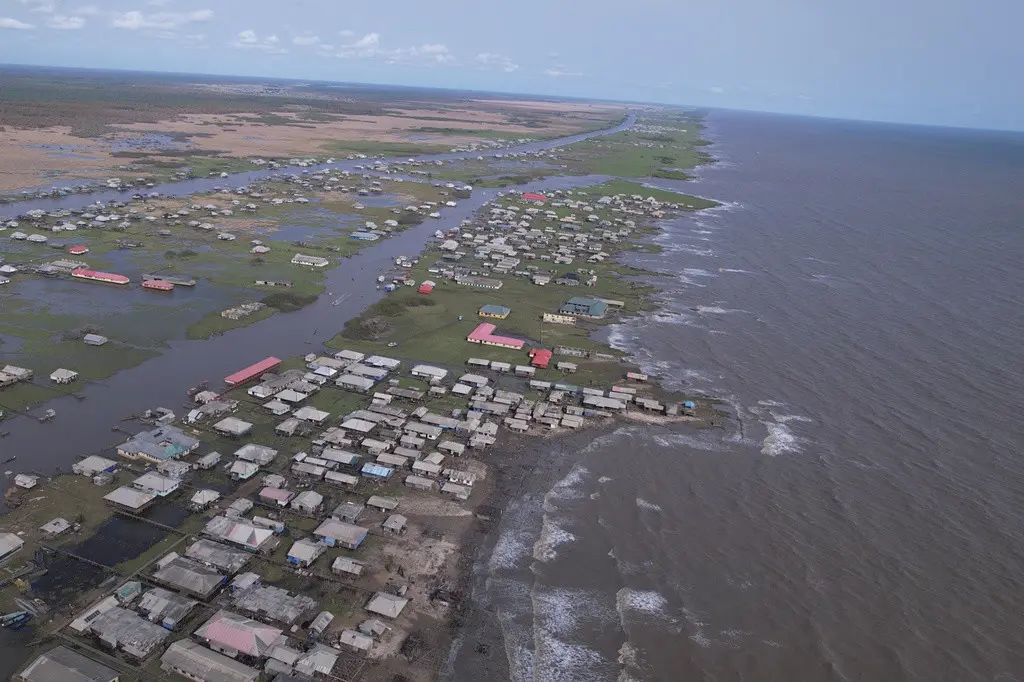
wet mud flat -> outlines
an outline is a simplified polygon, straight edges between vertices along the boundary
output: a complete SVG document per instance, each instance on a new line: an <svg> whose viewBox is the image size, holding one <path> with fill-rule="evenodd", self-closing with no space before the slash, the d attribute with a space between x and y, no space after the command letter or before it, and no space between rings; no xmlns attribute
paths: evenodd
<svg viewBox="0 0 1024 682"><path fill-rule="evenodd" d="M489 593L490 564L505 524L512 522L502 519L502 513L513 501L525 499L542 500L548 490L571 471L581 456L581 451L594 440L622 425L619 419L610 419L580 432L567 432L545 437L511 434L489 454L489 462L491 487L485 501L477 510L478 520L463 539L460 567L460 588L466 596L467 607L452 620L453 642L438 678L445 682L457 682L465 680L511 680L505 639L499 618L502 610Z"/></svg>

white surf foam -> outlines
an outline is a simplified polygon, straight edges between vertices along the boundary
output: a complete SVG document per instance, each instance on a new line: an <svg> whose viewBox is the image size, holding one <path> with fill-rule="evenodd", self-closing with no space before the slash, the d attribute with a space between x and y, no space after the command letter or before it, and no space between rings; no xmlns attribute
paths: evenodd
<svg viewBox="0 0 1024 682"><path fill-rule="evenodd" d="M737 268L719 268L719 272L725 273L742 274L756 274L751 271L746 270Z"/></svg>
<svg viewBox="0 0 1024 682"><path fill-rule="evenodd" d="M650 502L639 497L636 497L636 504L638 508L645 510L657 512L661 512L662 508L658 505L654 503Z"/></svg>
<svg viewBox="0 0 1024 682"><path fill-rule="evenodd" d="M556 548L576 541L576 536L546 514L544 515L540 536L533 546L532 556L538 561L546 563L553 561L559 556Z"/></svg>
<svg viewBox="0 0 1024 682"><path fill-rule="evenodd" d="M616 594L616 605L620 615L624 620L628 615L641 614L648 616L668 617L668 601L658 592L647 590L639 590L623 587Z"/></svg>
<svg viewBox="0 0 1024 682"><path fill-rule="evenodd" d="M762 442L761 453L770 456L777 456L788 453L799 453L802 449L799 440L784 423L766 422L762 422L768 430L768 434Z"/></svg>
<svg viewBox="0 0 1024 682"><path fill-rule="evenodd" d="M723 308L718 306L697 306L695 311L699 314L724 314L745 313L750 314L749 311L738 309Z"/></svg>

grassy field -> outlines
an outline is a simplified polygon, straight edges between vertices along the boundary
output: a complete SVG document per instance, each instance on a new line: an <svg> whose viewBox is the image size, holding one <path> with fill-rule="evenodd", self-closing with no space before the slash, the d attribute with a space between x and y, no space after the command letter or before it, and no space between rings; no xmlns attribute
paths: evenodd
<svg viewBox="0 0 1024 682"><path fill-rule="evenodd" d="M689 176L684 172L710 160L709 156L702 148L706 143L702 136L702 126L698 114L666 113L639 120L639 128L590 139L567 146L560 157L574 172L603 174L626 178L660 177L669 179L686 180Z"/></svg>

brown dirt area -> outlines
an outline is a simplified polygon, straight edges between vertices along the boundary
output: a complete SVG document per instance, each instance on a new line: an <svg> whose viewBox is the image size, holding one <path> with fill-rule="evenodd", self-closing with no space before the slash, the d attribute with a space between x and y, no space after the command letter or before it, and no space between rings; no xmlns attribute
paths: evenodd
<svg viewBox="0 0 1024 682"><path fill-rule="evenodd" d="M269 157L324 156L326 145L347 141L433 144L453 147L482 139L460 131L490 131L507 138L564 136L600 126L613 120L624 109L618 105L500 100L476 100L469 106L432 107L422 103L413 108L391 107L386 116L354 116L331 121L309 121L305 111L274 111L271 116L291 121L287 124L260 123L261 114L243 111L227 114L181 114L169 120L112 125L119 131L113 138L131 138L149 132L175 133L190 139L197 149L237 157L265 156ZM127 161L113 156L107 140L73 136L71 126L28 129L7 126L0 130L0 158L5 159L0 172L0 193L44 186L55 177L94 179L118 173L114 170Z"/></svg>
<svg viewBox="0 0 1024 682"><path fill-rule="evenodd" d="M70 125L37 129L14 129L8 126L0 131L0 192L8 192L45 185L57 175L65 174L75 177L105 177L107 170L117 165L107 145L102 142L72 135Z"/></svg>

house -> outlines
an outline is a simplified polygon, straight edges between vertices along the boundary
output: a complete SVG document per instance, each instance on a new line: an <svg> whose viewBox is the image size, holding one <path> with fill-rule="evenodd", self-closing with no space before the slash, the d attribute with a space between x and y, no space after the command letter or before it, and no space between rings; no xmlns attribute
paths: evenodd
<svg viewBox="0 0 1024 682"><path fill-rule="evenodd" d="M275 647L284 644L286 640L282 630L230 611L220 610L194 633L194 637L208 646L214 651L222 653L229 657L234 658L241 654L253 659L263 660L267 658Z"/></svg>
<svg viewBox="0 0 1024 682"><path fill-rule="evenodd" d="M441 381L446 378L448 374L448 370L428 365L419 364L413 367L410 373L415 377L427 379L429 381Z"/></svg>
<svg viewBox="0 0 1024 682"><path fill-rule="evenodd" d="M376 592L366 607L366 611L392 619L398 618L410 600L398 596L383 592Z"/></svg>
<svg viewBox="0 0 1024 682"><path fill-rule="evenodd" d="M565 314L547 313L543 313L542 317L542 321L548 323L571 325L575 325L577 322L577 318L571 315Z"/></svg>
<svg viewBox="0 0 1024 682"><path fill-rule="evenodd" d="M299 512L307 514L314 514L319 510L324 500L323 496L316 492L311 490L307 490L299 493L291 502L291 508Z"/></svg>
<svg viewBox="0 0 1024 682"><path fill-rule="evenodd" d="M264 487L259 494L260 501L280 507L286 507L296 495L288 490L272 487Z"/></svg>
<svg viewBox="0 0 1024 682"><path fill-rule="evenodd" d="M292 264L316 267L324 267L330 264L329 260L324 258L299 254L295 254L291 260Z"/></svg>
<svg viewBox="0 0 1024 682"><path fill-rule="evenodd" d="M131 460L141 460L157 464L166 460L180 458L193 452L199 447L200 441L186 434L179 428L168 425L162 425L154 429L137 434L123 443L117 446L118 455Z"/></svg>
<svg viewBox="0 0 1024 682"><path fill-rule="evenodd" d="M60 368L53 372L50 376L51 381L60 384L68 384L76 380L79 374L76 371Z"/></svg>
<svg viewBox="0 0 1024 682"><path fill-rule="evenodd" d="M339 472L327 472L323 479L327 482L342 487L353 489L358 486L359 478L353 475Z"/></svg>
<svg viewBox="0 0 1024 682"><path fill-rule="evenodd" d="M20 550L24 546L24 541L14 533L4 532L0 534L0 562L3 562Z"/></svg>
<svg viewBox="0 0 1024 682"><path fill-rule="evenodd" d="M173 673L192 680L202 681L245 682L257 682L260 677L260 670L245 665L189 639L183 639L173 643L161 657L161 669L166 672Z"/></svg>
<svg viewBox="0 0 1024 682"><path fill-rule="evenodd" d="M345 374L338 378L335 383L338 387L348 390L361 393L366 393L372 389L376 382L367 377L350 374Z"/></svg>
<svg viewBox="0 0 1024 682"><path fill-rule="evenodd" d="M310 541L310 540L303 539L295 542L292 546L287 555L287 561L291 564L301 567L307 567L313 564L326 550L326 546L320 543Z"/></svg>
<svg viewBox="0 0 1024 682"><path fill-rule="evenodd" d="M280 623L290 627L295 624L304 622L319 610L317 602L311 598L304 595L294 595L279 587L256 584L245 589L233 591L232 604L239 612L248 613L259 618Z"/></svg>
<svg viewBox="0 0 1024 682"><path fill-rule="evenodd" d="M400 535L406 532L406 528L409 524L409 519L399 514L391 514L381 523L381 527L388 532L393 532L394 535Z"/></svg>
<svg viewBox="0 0 1024 682"><path fill-rule="evenodd" d="M443 485L441 489L442 493L463 501L468 500L472 491L470 488L450 482Z"/></svg>
<svg viewBox="0 0 1024 682"><path fill-rule="evenodd" d="M158 587L150 590L143 594L136 608L144 616L150 621L168 630L173 630L199 605L198 601L192 600L163 588Z"/></svg>
<svg viewBox="0 0 1024 682"><path fill-rule="evenodd" d="M252 431L253 424L244 421L233 417L228 417L216 423L213 427L215 431L222 435L237 438L246 435Z"/></svg>
<svg viewBox="0 0 1024 682"><path fill-rule="evenodd" d="M366 506L384 512L391 512L399 506L399 501L395 498L373 495L366 502Z"/></svg>
<svg viewBox="0 0 1024 682"><path fill-rule="evenodd" d="M367 462L361 467L360 472L363 477L381 480L388 480L394 472L392 468L371 462Z"/></svg>
<svg viewBox="0 0 1024 682"><path fill-rule="evenodd" d="M603 301L596 299L581 297L571 297L559 310L560 314L591 319L600 319L604 317L608 308L607 304Z"/></svg>
<svg viewBox="0 0 1024 682"><path fill-rule="evenodd" d="M272 551L279 543L272 530L258 527L248 522L229 518L225 516L219 516L209 521L204 528L203 533L216 540L254 552L265 553Z"/></svg>
<svg viewBox="0 0 1024 682"><path fill-rule="evenodd" d="M295 418L303 421L307 421L316 424L321 424L331 415L327 412L319 410L310 406L305 406L298 409L294 414Z"/></svg>
<svg viewBox="0 0 1024 682"><path fill-rule="evenodd" d="M321 637L333 621L334 619L334 615L328 611L322 611L310 624L308 629L310 633L317 637Z"/></svg>
<svg viewBox="0 0 1024 682"><path fill-rule="evenodd" d="M365 505L352 502L341 502L331 513L331 518L333 518L348 523L355 523L365 510Z"/></svg>
<svg viewBox="0 0 1024 682"><path fill-rule="evenodd" d="M83 342L87 345L98 346L103 345L108 342L108 338L104 336L95 334L86 334L83 338Z"/></svg>
<svg viewBox="0 0 1024 682"><path fill-rule="evenodd" d="M506 319L511 312L510 308L504 306L488 304L481 307L478 311L478 317L500 319Z"/></svg>
<svg viewBox="0 0 1024 682"><path fill-rule="evenodd" d="M199 458L196 462L196 468L204 470L212 469L220 463L221 457L220 453L216 452L211 452Z"/></svg>
<svg viewBox="0 0 1024 682"><path fill-rule="evenodd" d="M211 598L227 580L224 576L217 571L189 558L176 555L153 574L153 580L162 583L179 591L191 594L205 601Z"/></svg>
<svg viewBox="0 0 1024 682"><path fill-rule="evenodd" d="M433 480L416 475L411 475L406 477L405 482L406 486L417 490L426 491L431 491L436 488L436 484ZM440 471L440 466L436 468ZM421 464L418 461L417 464Z"/></svg>
<svg viewBox="0 0 1024 682"><path fill-rule="evenodd" d="M88 625L88 631L98 639L100 643L109 649L120 651L135 660L145 660L157 649L170 634L168 630L145 619L134 612L115 606L97 615Z"/></svg>
<svg viewBox="0 0 1024 682"><path fill-rule="evenodd" d="M157 499L156 495L139 490L124 486L123 485L102 498L113 506L120 509L134 513L139 513L149 506L153 501Z"/></svg>
<svg viewBox="0 0 1024 682"><path fill-rule="evenodd" d="M495 325L488 323L480 323L467 337L468 342L489 345L519 350L524 346L524 342L521 340L493 334L496 328Z"/></svg>
<svg viewBox="0 0 1024 682"><path fill-rule="evenodd" d="M354 630L348 629L344 629L339 638L339 643L359 652L368 652L372 647L374 642L373 638Z"/></svg>
<svg viewBox="0 0 1024 682"><path fill-rule="evenodd" d="M166 476L153 472L149 472L137 478L132 482L132 486L137 489L161 497L165 497L177 491L181 485L181 480L179 479Z"/></svg>
<svg viewBox="0 0 1024 682"><path fill-rule="evenodd" d="M347 557L337 557L331 567L332 572L338 575L349 577L359 577L366 566L362 563Z"/></svg>
<svg viewBox="0 0 1024 682"><path fill-rule="evenodd" d="M228 575L234 575L248 563L252 556L249 552L233 549L225 545L205 539L199 539L190 545L185 551L185 556L198 562L215 568L219 571Z"/></svg>
<svg viewBox="0 0 1024 682"><path fill-rule="evenodd" d="M248 443L235 451L234 455L237 459L253 463L259 466L265 466L271 462L276 458L278 451L269 447L253 443Z"/></svg>
<svg viewBox="0 0 1024 682"><path fill-rule="evenodd" d="M233 480L247 480L259 472L259 466L251 462L239 461L234 461L231 466L229 472Z"/></svg>
<svg viewBox="0 0 1024 682"><path fill-rule="evenodd" d="M321 542L330 547L339 546L348 549L357 549L367 536L368 532L365 528L333 519L327 519L312 532Z"/></svg>
<svg viewBox="0 0 1024 682"><path fill-rule="evenodd" d="M534 348L529 352L529 356L531 359L531 363L534 367L544 369L548 368L549 363L553 355L551 350L540 348Z"/></svg>
<svg viewBox="0 0 1024 682"><path fill-rule="evenodd" d="M460 275L455 278L457 284L494 290L500 289L504 283L501 280L476 276Z"/></svg>
<svg viewBox="0 0 1024 682"><path fill-rule="evenodd" d="M95 455L91 455L72 465L72 471L76 474L91 477L101 473L115 471L117 467L117 462Z"/></svg>
<svg viewBox="0 0 1024 682"><path fill-rule="evenodd" d="M12 679L22 682L119 682L120 673L98 662L64 646L58 646L36 658Z"/></svg>
<svg viewBox="0 0 1024 682"><path fill-rule="evenodd" d="M465 451L465 445L452 441L445 440L441 442L437 447L439 451L453 455L458 456L462 455Z"/></svg>

